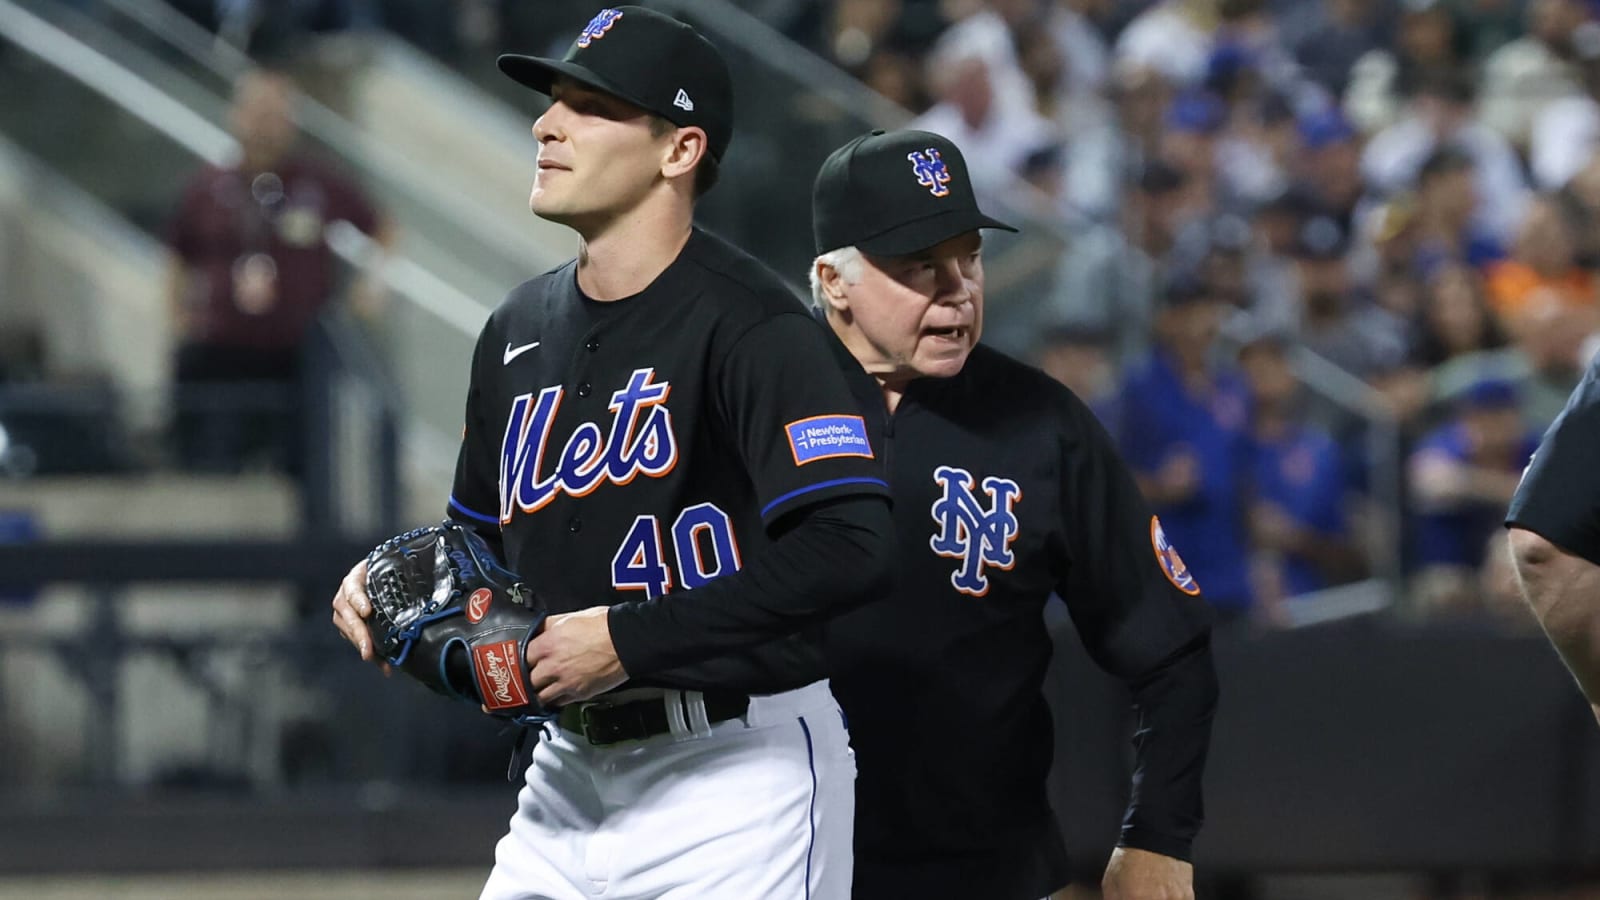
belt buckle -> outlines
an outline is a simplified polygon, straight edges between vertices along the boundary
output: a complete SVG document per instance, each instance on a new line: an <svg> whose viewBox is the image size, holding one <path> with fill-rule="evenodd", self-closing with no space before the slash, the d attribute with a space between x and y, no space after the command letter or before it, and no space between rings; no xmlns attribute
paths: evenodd
<svg viewBox="0 0 1600 900"><path fill-rule="evenodd" d="M593 728L598 727L591 717L592 711L610 709L614 704L603 701L590 701L580 704L578 711L579 728L589 743L594 746L603 746L604 744L601 740L597 740L597 736Z"/></svg>

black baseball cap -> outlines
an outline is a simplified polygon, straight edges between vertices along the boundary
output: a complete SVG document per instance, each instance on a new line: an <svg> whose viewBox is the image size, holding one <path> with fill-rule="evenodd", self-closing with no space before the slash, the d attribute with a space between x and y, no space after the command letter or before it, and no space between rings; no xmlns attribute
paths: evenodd
<svg viewBox="0 0 1600 900"><path fill-rule="evenodd" d="M815 180L813 192L813 228L818 254L850 246L876 256L901 256L920 251L967 232L982 228L1016 229L984 214L978 207L964 159L952 141L931 132L911 130L891 131L875 130L846 143L825 160Z"/></svg>
<svg viewBox="0 0 1600 900"><path fill-rule="evenodd" d="M620 98L682 127L697 126L705 130L711 155L720 160L732 136L733 104L731 77L725 60L717 49L690 25L652 10L634 5L602 9L586 26L561 60L505 53L496 60L501 71L519 83L547 95L557 74Z"/></svg>

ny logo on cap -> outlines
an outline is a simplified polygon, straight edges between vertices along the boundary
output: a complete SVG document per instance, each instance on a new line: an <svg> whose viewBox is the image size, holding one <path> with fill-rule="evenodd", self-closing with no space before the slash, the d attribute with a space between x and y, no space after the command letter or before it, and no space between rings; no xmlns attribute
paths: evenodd
<svg viewBox="0 0 1600 900"><path fill-rule="evenodd" d="M622 12L616 9L608 8L600 11L588 24L581 33L576 42L579 48L587 48L594 41L604 36L622 16Z"/></svg>
<svg viewBox="0 0 1600 900"><path fill-rule="evenodd" d="M934 197L946 197L950 192L947 186L951 179L950 175L939 151L933 147L923 151L914 151L906 155L911 164L919 185L927 188Z"/></svg>

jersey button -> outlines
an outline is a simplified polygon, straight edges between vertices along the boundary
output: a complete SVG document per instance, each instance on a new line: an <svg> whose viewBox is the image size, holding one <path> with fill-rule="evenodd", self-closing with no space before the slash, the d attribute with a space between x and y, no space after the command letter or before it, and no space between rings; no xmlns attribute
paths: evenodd
<svg viewBox="0 0 1600 900"><path fill-rule="evenodd" d="M583 383L578 385L576 393L578 397L583 398L589 397L593 389L589 383Z"/></svg>
<svg viewBox="0 0 1600 900"><path fill-rule="evenodd" d="M591 353L597 352L600 346L598 340L590 339L586 345L586 350Z"/></svg>
<svg viewBox="0 0 1600 900"><path fill-rule="evenodd" d="M574 533L581 531L582 526L582 522L580 518L575 517L568 522L569 532Z"/></svg>

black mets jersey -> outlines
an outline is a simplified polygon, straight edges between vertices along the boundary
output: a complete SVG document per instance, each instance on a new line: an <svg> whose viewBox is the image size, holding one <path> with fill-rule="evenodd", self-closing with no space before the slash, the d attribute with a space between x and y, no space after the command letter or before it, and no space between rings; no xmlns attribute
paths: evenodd
<svg viewBox="0 0 1600 900"><path fill-rule="evenodd" d="M807 598L780 598L738 609L731 603L715 626L688 626L674 618L676 597L738 570L769 547L777 525L821 504L888 491L854 399L830 354L826 336L770 269L697 228L676 260L645 291L620 301L596 302L581 295L574 262L518 286L490 318L476 346L450 514L501 540L505 559L556 613L612 604L611 634L631 684L768 693L791 689L824 677L816 632L797 633L780 621ZM773 638L759 643L746 640L752 632ZM818 606L846 598L811 598Z"/></svg>
<svg viewBox="0 0 1600 900"><path fill-rule="evenodd" d="M1068 860L1045 793L1054 736L1041 687L1053 649L1042 611L1052 592L1064 598L1090 653L1100 666L1132 683L1140 709L1139 773L1122 840L1127 845L1184 858L1201 821L1200 783L1216 689L1209 649L1210 612L1091 411L1060 383L981 345L957 376L913 381L890 416L879 388L835 339L834 344L866 414L873 443L886 461L894 502L898 562L893 596L840 615L826 629L831 685L846 713L858 759L855 896L860 900L897 897L1035 900L1068 882Z"/></svg>
<svg viewBox="0 0 1600 900"><path fill-rule="evenodd" d="M1600 566L1600 354L1596 355L1586 374L1569 399L1567 405L1547 431L1526 470L1511 503L1506 523L1538 534L1564 550Z"/></svg>

